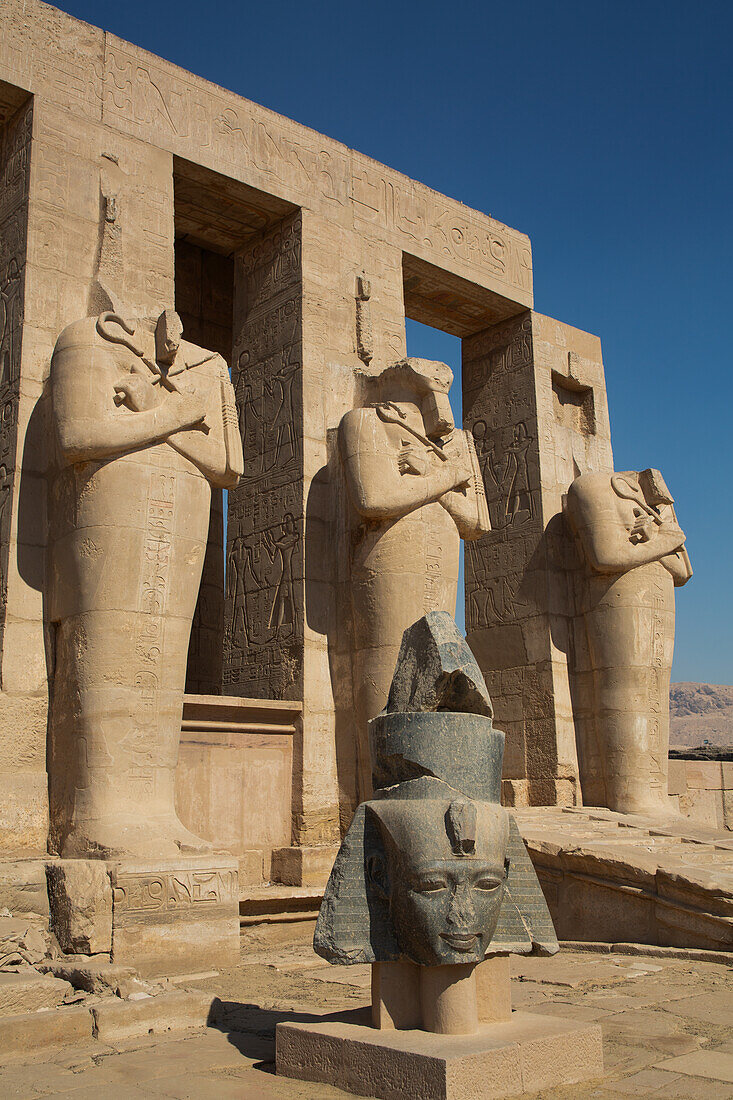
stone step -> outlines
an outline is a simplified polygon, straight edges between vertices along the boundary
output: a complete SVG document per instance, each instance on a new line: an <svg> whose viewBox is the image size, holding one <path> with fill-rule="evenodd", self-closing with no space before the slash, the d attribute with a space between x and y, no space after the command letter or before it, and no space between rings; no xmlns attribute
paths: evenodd
<svg viewBox="0 0 733 1100"><path fill-rule="evenodd" d="M4 1017L36 1012L40 1009L49 1009L59 1006L67 995L71 995L74 987L68 982L48 975L29 970L28 971L0 973L0 1016Z"/></svg>
<svg viewBox="0 0 733 1100"><path fill-rule="evenodd" d="M47 1011L28 1012L17 1015L0 1017L0 1065L15 1062L31 1062L37 1060L42 1051L85 1041L90 1042L93 1038L93 1019L89 1010L82 1006L65 1006Z"/></svg>
<svg viewBox="0 0 733 1100"><path fill-rule="evenodd" d="M324 894L325 883L318 886L307 886L303 887L272 884L248 888L240 892L240 926L245 927L268 921L310 920L317 916Z"/></svg>
<svg viewBox="0 0 733 1100"><path fill-rule="evenodd" d="M94 1036L102 1042L112 1043L148 1035L206 1027L215 1011L215 998L205 992L177 991L153 997L147 997L137 1000L127 1000L111 999L92 1007L91 1011L94 1021Z"/></svg>
<svg viewBox="0 0 733 1100"><path fill-rule="evenodd" d="M560 939L635 943L733 953L733 855L729 832L712 833L678 821L659 824L647 819L592 809L557 810L552 808L532 808L514 814L539 877Z"/></svg>

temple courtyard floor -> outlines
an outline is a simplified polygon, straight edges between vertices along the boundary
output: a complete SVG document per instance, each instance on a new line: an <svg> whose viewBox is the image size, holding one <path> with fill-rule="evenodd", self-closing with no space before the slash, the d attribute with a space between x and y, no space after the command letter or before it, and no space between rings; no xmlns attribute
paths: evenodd
<svg viewBox="0 0 733 1100"><path fill-rule="evenodd" d="M0 1068L0 1098L64 1097L68 1100L167 1098L174 1100L301 1100L342 1098L348 1095L335 1087L301 1082L274 1076L275 1026L281 1020L304 1020L369 1004L369 967L331 967L315 956L310 947L312 921L251 929L243 939L241 965L230 970L192 977L177 983L177 989L197 990L211 996L215 1026L114 1041L83 1042L35 1054L31 1049ZM733 1100L733 967L702 953L693 958L662 950L618 946L593 951L566 944L554 958L513 959L513 1007L602 1024L606 1073L604 1080L534 1094L544 1100L635 1097Z"/></svg>

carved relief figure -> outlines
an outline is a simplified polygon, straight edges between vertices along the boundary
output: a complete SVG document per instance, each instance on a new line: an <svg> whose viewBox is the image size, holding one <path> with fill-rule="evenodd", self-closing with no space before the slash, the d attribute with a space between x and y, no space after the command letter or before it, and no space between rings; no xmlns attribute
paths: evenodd
<svg viewBox="0 0 733 1100"><path fill-rule="evenodd" d="M525 423L520 421L514 428L514 436L505 456L505 471L500 479L503 486L508 480L505 508L505 522L509 524L531 518L533 513L527 455L532 439L528 434Z"/></svg>
<svg viewBox="0 0 733 1100"><path fill-rule="evenodd" d="M428 610L455 611L460 538L477 539L490 528L483 483L471 435L455 428L448 397L453 372L445 364L409 358L389 368L371 382L374 401L343 416L339 430L340 451L351 505L351 585L354 625L353 665L359 734L357 753L359 797L369 797L371 768L366 725L384 706L403 631Z"/></svg>
<svg viewBox="0 0 733 1100"><path fill-rule="evenodd" d="M20 272L17 259L13 257L9 262L0 286L0 386L14 380L18 372L18 346L20 318Z"/></svg>
<svg viewBox="0 0 733 1100"><path fill-rule="evenodd" d="M227 367L222 357L183 340L179 317L167 310L153 327L109 312L68 325L57 341L51 365L52 402L57 444L57 461L50 489L51 521L50 605L56 640L50 747L51 842L63 856L169 855L207 847L182 826L174 808L174 774L177 760L187 653L208 535L211 486L232 487L242 470L242 455Z"/></svg>
<svg viewBox="0 0 733 1100"><path fill-rule="evenodd" d="M251 550L245 543L242 537L238 536L233 542L228 556L226 573L227 583L227 596L232 602L232 609L230 627L230 644L242 648L249 645L250 635L247 610L245 582L247 568L251 566Z"/></svg>
<svg viewBox="0 0 733 1100"><path fill-rule="evenodd" d="M657 469L612 474L584 474L575 480L567 493L567 514L579 540L587 567L579 608L584 629L576 649L576 677L590 681L588 720L580 725L579 759L584 803L608 807L619 812L668 812L667 779L669 732L669 690L674 640L674 587L684 585L693 575L683 533L677 521L671 494Z"/></svg>
<svg viewBox="0 0 733 1100"><path fill-rule="evenodd" d="M277 537L273 536L271 531L265 531L265 545L273 562L277 552L280 560L280 574L268 623L270 630L274 632L274 636L279 636L282 627L285 635L294 633L295 628L296 608L293 584L293 555L300 537L292 514L286 513L281 528L281 534Z"/></svg>

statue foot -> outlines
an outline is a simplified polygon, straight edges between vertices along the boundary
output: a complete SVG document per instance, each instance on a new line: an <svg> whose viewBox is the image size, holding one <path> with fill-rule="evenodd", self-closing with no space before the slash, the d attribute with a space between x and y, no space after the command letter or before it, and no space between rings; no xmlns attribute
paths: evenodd
<svg viewBox="0 0 733 1100"><path fill-rule="evenodd" d="M170 834L173 841L177 846L181 853L192 854L205 854L213 851L213 844L199 837L188 829L176 818L175 818L170 827Z"/></svg>
<svg viewBox="0 0 733 1100"><path fill-rule="evenodd" d="M107 860L124 859L170 859L182 855L207 854L213 850L213 845L194 834L181 823L174 813L163 817L151 818L142 824L128 815L88 822L74 828L65 841L61 853L64 858L101 859Z"/></svg>

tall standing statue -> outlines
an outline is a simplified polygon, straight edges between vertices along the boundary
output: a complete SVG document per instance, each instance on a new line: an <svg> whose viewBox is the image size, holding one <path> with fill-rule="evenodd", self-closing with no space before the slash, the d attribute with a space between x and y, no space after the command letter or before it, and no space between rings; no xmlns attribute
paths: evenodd
<svg viewBox="0 0 733 1100"><path fill-rule="evenodd" d="M671 495L659 471L649 469L612 474L588 473L576 478L567 495L567 514L579 540L587 570L581 586L579 612L582 621L590 687L579 725L579 762L584 803L630 813L669 813L667 790L669 730L669 691L674 641L674 587L684 585L693 575L683 533L677 521Z"/></svg>
<svg viewBox="0 0 733 1100"><path fill-rule="evenodd" d="M374 401L365 407L355 409L343 416L339 430L340 452L352 507L351 554L351 588L354 623L353 669L358 727L357 759L359 799L369 798L371 790L371 765L367 724L384 706L404 629L429 611L455 612L460 539L478 539L490 529L488 509L472 436L455 428L448 393L453 377L450 368L443 363L411 358L388 368L371 381Z"/></svg>
<svg viewBox="0 0 733 1100"><path fill-rule="evenodd" d="M51 841L53 850L70 857L163 856L206 850L207 845L181 825L173 803L188 646L207 542L211 486L232 487L243 470L233 389L222 357L183 340L180 318L169 309L152 325L130 322L113 312L69 324L57 341L51 365L51 389L58 458L50 490L50 618L55 627L55 655L50 744Z"/></svg>

